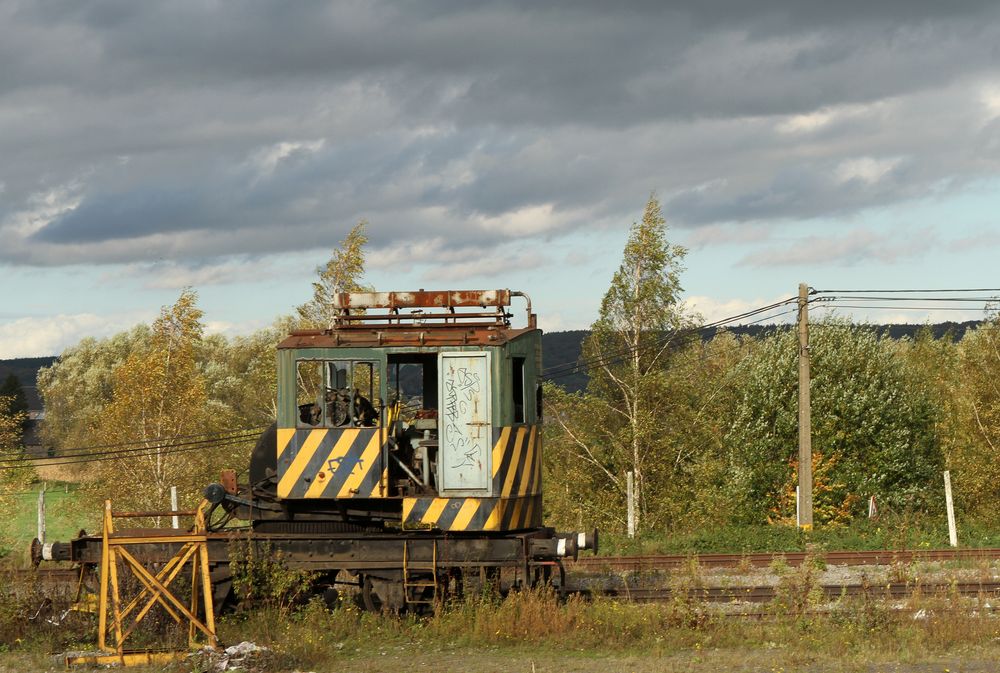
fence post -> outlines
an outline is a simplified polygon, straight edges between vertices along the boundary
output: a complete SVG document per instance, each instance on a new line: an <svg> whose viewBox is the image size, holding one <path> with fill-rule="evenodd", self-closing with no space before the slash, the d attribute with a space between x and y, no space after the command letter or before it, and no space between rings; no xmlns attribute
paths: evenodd
<svg viewBox="0 0 1000 673"><path fill-rule="evenodd" d="M44 482L38 493L37 508L37 534L36 536L40 543L44 543L46 530L45 523L45 486Z"/></svg>
<svg viewBox="0 0 1000 673"><path fill-rule="evenodd" d="M177 487L172 485L170 489L171 499L171 510L175 512L178 511L178 504ZM175 529L179 529L179 516L175 513L172 517L172 527Z"/></svg>
<svg viewBox="0 0 1000 673"><path fill-rule="evenodd" d="M635 538L635 514L634 491L634 474L631 470L626 473L627 487L627 522L628 538Z"/></svg>
<svg viewBox="0 0 1000 673"><path fill-rule="evenodd" d="M950 471L944 471L945 492L950 545L953 547L958 547L957 533L952 495L952 491L950 475Z"/></svg>

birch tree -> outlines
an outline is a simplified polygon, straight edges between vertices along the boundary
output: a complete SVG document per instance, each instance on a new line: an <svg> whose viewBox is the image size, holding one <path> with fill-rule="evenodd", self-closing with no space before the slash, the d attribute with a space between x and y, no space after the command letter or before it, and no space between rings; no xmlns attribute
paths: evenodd
<svg viewBox="0 0 1000 673"><path fill-rule="evenodd" d="M666 223L655 195L649 198L642 220L632 225L621 264L602 300L599 317L584 345L583 354L590 376L587 392L582 401L587 407L588 429L567 422L568 416L556 413L555 420L569 439L568 445L578 458L593 469L606 486L620 493L624 492L624 471L634 472L638 527L648 511L647 490L652 466L671 462L663 420L672 401L664 393L668 385L666 370L680 331L694 322L680 304L682 262L687 250L668 241Z"/></svg>
<svg viewBox="0 0 1000 673"><path fill-rule="evenodd" d="M197 348L202 336L201 311L196 304L196 292L186 288L173 306L164 307L152 326L148 346L133 352L113 371L111 400L99 413L95 430L110 444L122 444L131 451L113 455L97 464L97 479L91 484L98 498L115 498L119 509L163 510L169 502L169 488L175 485L192 500L211 475L213 458L228 459L214 454L210 445L191 451L180 451L167 445L175 438L203 434L214 429L208 410L205 381L196 361Z"/></svg>
<svg viewBox="0 0 1000 673"><path fill-rule="evenodd" d="M329 326L334 319L333 297L340 292L358 292L370 289L362 284L365 261L365 252L364 248L368 241L366 231L367 221L361 220L355 225L341 242L339 248L335 249L326 264L317 268L318 280L313 283L313 298L297 308L297 315L305 326L320 328Z"/></svg>

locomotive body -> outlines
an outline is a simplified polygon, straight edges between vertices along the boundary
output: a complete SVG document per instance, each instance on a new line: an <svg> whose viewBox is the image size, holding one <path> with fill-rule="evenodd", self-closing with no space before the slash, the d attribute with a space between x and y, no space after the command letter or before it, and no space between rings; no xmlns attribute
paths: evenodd
<svg viewBox="0 0 1000 673"><path fill-rule="evenodd" d="M339 503L333 510L363 512L406 529L435 529L445 531L504 531L541 526L541 457L539 372L541 359L540 333L530 312L527 327L512 329L506 309L512 294L508 291L344 294L337 298L339 314L330 330L295 332L279 346L278 417L275 452L276 497L287 506L300 509L304 501Z"/></svg>
<svg viewBox="0 0 1000 673"><path fill-rule="evenodd" d="M260 531L303 532L338 531L362 527L469 532L524 530L541 526L541 394L538 382L541 364L541 334L528 304L526 325L513 328L508 307L516 292L472 291L341 294L335 298L336 316L328 330L296 330L278 346L278 421L259 441L250 463L251 493L258 502L272 503L247 514Z"/></svg>

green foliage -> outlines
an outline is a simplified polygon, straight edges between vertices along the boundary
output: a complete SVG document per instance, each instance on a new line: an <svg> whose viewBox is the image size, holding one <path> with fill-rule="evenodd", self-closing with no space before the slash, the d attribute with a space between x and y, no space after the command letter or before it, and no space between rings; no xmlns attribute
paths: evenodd
<svg viewBox="0 0 1000 673"><path fill-rule="evenodd" d="M44 402L46 416L42 428L43 443L56 449L78 447L102 443L100 433L94 431L98 416L112 398L114 372L132 352L146 347L150 338L149 325L137 325L131 329L104 339L85 338L75 345L66 349L52 366L40 370L38 374L38 387Z"/></svg>
<svg viewBox="0 0 1000 673"><path fill-rule="evenodd" d="M241 601L265 607L272 607L287 615L295 605L302 603L311 592L314 578L313 574L305 571L289 569L280 553L274 551L270 544L259 545L249 540L234 540L229 547L230 566L233 579L233 589Z"/></svg>
<svg viewBox="0 0 1000 673"><path fill-rule="evenodd" d="M870 329L828 319L816 325L811 334L813 447L814 456L827 462L825 489L817 489L814 495L818 524L861 512L868 497L874 494L882 505L897 508L931 506L929 495L944 461L935 425L936 417L933 401L925 391L910 385L902 362L894 356L893 346ZM726 439L731 459L731 495L739 501L742 519L758 522L766 517L788 519L794 515L794 501L786 496L794 490L797 448L797 336L789 330L765 339L741 366L739 399L731 418Z"/></svg>
<svg viewBox="0 0 1000 673"><path fill-rule="evenodd" d="M227 339L219 334L202 339L197 356L199 367L205 379L210 413L225 428L247 428L268 426L275 419L277 403L277 369L276 346L293 328L293 318L283 315L267 326L248 335Z"/></svg>
<svg viewBox="0 0 1000 673"><path fill-rule="evenodd" d="M966 334L959 346L957 354L957 366L952 370L957 377L940 386L943 397L949 399L951 439L948 446L948 467L952 470L957 502L967 511L993 520L1000 511L1000 462L996 459L1000 450L1000 347L1000 316L994 315L983 326Z"/></svg>
<svg viewBox="0 0 1000 673"><path fill-rule="evenodd" d="M537 663L538 670L682 670L686 671L775 670L896 670L899 661L941 661L941 655L991 663L996 657L996 626L988 611L970 610L968 604L950 604L915 598L903 606L877 597L877 590L858 599L843 598L828 610L812 610L819 598L815 572L808 565L783 575L775 602L761 607L772 613L767 620L725 617L719 607L696 600L657 604L571 598L563 601L546 590L513 592L500 601L474 596L447 605L426 619L361 613L351 609L327 610L316 600L289 615L272 608L222 620L219 633L224 642L248 640L270 648L276 659L267 670L351 670L358 669L396 670L431 666L440 671L467 671L470 661L489 661L495 670L528 670ZM696 574L677 587L698 587ZM924 619L913 619L923 609Z"/></svg>
<svg viewBox="0 0 1000 673"><path fill-rule="evenodd" d="M668 373L678 330L692 322L679 303L681 262L687 251L666 241L666 224L655 196L650 196L642 220L632 226L621 265L602 301L600 315L583 347L583 357L589 363L590 381L585 396L569 396L550 389L552 417L559 429L554 444L565 453L558 467L572 469L577 477L594 486L592 491L620 501L625 489L625 471L634 471L638 521L651 517L660 522L653 512L659 485L685 467L696 456L683 450L664 460L664 454L673 451L670 441L670 418L680 405L672 394L675 382ZM622 518L620 506L608 509L603 501L596 506L618 521Z"/></svg>

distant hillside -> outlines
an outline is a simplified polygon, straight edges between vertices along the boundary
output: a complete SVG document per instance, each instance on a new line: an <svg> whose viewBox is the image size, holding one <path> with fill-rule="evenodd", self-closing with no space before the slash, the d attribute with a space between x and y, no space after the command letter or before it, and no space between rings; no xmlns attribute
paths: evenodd
<svg viewBox="0 0 1000 673"><path fill-rule="evenodd" d="M554 368L578 362L581 355L583 341L589 333L588 329L572 331L544 333L542 338L543 354L543 368L551 373ZM946 336L956 340L961 339L967 330L980 326L981 321L967 321L962 323L948 322L929 325L919 324L892 324L876 326L877 330L893 339L912 338L922 329L929 328L935 338L942 338ZM794 324L766 324L728 327L724 330L739 336L759 337L774 332L795 328ZM582 391L587 386L588 376L582 372L575 372L556 376L553 381L570 392ZM710 339L716 334L717 330L707 330L703 335L703 339ZM566 372L568 368L555 371Z"/></svg>
<svg viewBox="0 0 1000 673"><path fill-rule="evenodd" d="M37 372L40 368L50 366L56 359L55 355L47 357L23 358L14 359L0 360L0 380L4 380L11 374L16 375L23 386L29 386L34 387L37 382L36 380Z"/></svg>
<svg viewBox="0 0 1000 673"><path fill-rule="evenodd" d="M580 360L583 339L589 334L588 330L543 333L543 367L549 371L564 365L573 365ZM928 326L936 339L948 335L957 340L962 338L966 331L979 325L980 321L967 321L962 323L947 322L930 325L916 324L894 324L878 326L879 331L894 339L912 337L920 330ZM33 388L36 384L36 376L38 368L50 366L57 357L46 357L0 360L0 381L11 373L16 374L24 386ZM754 325L730 327L726 330L736 335L757 337L778 330L792 329L793 325ZM567 390L580 391L586 387L588 377L581 371L557 377L556 382ZM705 331L703 338L708 339L715 335L715 331Z"/></svg>

